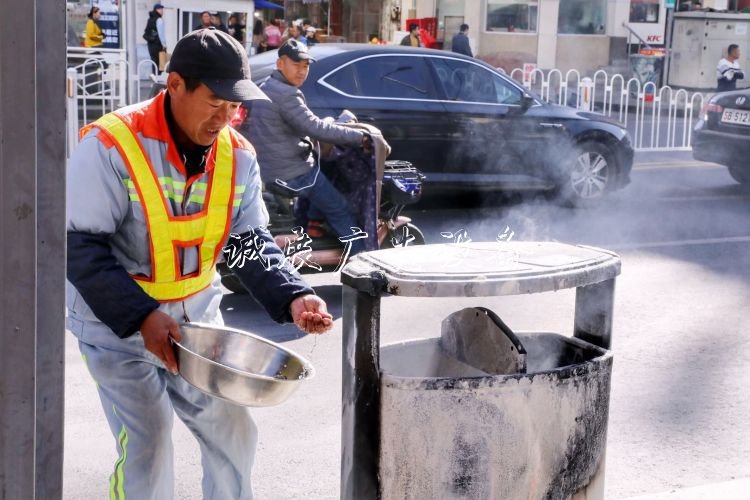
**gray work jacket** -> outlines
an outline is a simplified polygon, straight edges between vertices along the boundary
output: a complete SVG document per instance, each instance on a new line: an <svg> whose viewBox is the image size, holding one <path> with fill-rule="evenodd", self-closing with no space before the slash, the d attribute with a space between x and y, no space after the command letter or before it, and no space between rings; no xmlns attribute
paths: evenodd
<svg viewBox="0 0 750 500"><path fill-rule="evenodd" d="M315 163L310 146L311 139L334 144L356 146L362 144L363 132L336 124L331 121L318 118L307 106L303 93L297 88L288 83L278 71L274 71L268 80L260 86L271 101L253 100L249 115L242 127L241 131L252 143L256 151L262 180L266 183L272 183L277 179L286 181L308 173Z"/></svg>

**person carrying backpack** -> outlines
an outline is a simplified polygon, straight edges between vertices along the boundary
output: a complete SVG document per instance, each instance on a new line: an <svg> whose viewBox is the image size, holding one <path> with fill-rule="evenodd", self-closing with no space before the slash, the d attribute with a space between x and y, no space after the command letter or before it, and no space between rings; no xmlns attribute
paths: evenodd
<svg viewBox="0 0 750 500"><path fill-rule="evenodd" d="M150 59L154 62L157 71L157 75L161 73L159 56L160 52L166 52L166 39L165 35L164 22L162 18L164 6L157 2L150 13L143 36L144 39L147 43Z"/></svg>

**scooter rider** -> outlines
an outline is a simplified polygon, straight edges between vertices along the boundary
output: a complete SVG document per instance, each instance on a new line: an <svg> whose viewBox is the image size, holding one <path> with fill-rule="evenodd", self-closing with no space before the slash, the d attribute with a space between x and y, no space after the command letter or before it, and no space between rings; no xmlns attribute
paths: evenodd
<svg viewBox="0 0 750 500"><path fill-rule="evenodd" d="M173 499L173 463L171 433L175 412L198 439L203 457L203 498L252 499L251 474L257 439L256 426L246 409L203 394L178 376L172 341L181 339L179 320L222 324L219 306L222 294L214 264L229 239L233 252L250 252L239 242L254 241L263 251L232 270L276 321L292 321L306 333L324 333L333 323L324 301L295 273L267 231L268 215L262 199L259 172L251 144L227 125L242 101L267 98L252 82L245 49L230 35L213 29L200 29L186 35L175 45L168 69L167 88L153 99L112 112L82 130L84 136L70 160L67 183L67 280L68 329L78 338L80 350L95 381L106 417L117 444L119 456L110 480L110 498Z"/></svg>
<svg viewBox="0 0 750 500"><path fill-rule="evenodd" d="M256 101L252 102L247 135L256 148L263 183L283 186L289 193L304 197L310 202L309 219L324 217L338 237L350 236L357 225L355 213L343 195L337 190L320 170L310 138L332 144L371 147L370 136L361 131L339 125L319 118L307 107L304 95L300 89L309 74L309 64L314 61L305 45L291 38L279 48L276 69L261 87L271 101ZM363 240L354 240L349 254L353 255L363 250Z"/></svg>

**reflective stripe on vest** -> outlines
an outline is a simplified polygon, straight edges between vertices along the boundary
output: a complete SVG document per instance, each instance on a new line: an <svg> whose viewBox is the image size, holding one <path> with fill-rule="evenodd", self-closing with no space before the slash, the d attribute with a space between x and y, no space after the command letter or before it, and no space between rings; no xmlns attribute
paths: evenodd
<svg viewBox="0 0 750 500"><path fill-rule="evenodd" d="M215 275L215 263L221 250L220 246L227 236L230 227L231 209L234 193L234 163L233 150L229 131L227 126L221 131L217 140L215 165L211 173L206 193L206 202L201 212L192 215L180 216L170 215L168 200L164 198L160 184L138 138L126 123L113 112L96 121L95 125L110 136L121 155L132 178L144 211L150 240L152 267L152 278L130 275L150 296L161 302L179 301L201 291L210 285ZM182 277L178 249L199 246L200 266L198 272Z"/></svg>

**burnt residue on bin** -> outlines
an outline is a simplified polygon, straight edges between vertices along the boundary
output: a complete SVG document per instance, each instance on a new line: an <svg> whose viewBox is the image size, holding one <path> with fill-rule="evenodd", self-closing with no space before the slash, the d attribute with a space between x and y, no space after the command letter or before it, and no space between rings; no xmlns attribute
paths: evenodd
<svg viewBox="0 0 750 500"><path fill-rule="evenodd" d="M498 375L478 372L471 367L446 363L437 338L383 346L381 353L381 438L380 473L383 498L568 498L588 485L601 466L605 448L612 356L608 351L575 339L551 333L516 333L527 352L527 373ZM440 376L444 369L453 370L450 376Z"/></svg>
<svg viewBox="0 0 750 500"><path fill-rule="evenodd" d="M585 412L578 417L578 423L574 434L569 437L565 454L559 465L559 472L549 486L546 498L550 500L562 498L571 491L577 491L583 485L587 485L602 466L603 451L606 447L607 423L608 412L598 411ZM589 388L592 395L592 408L609 409L609 390L603 390L609 387L611 372L607 370L591 382L597 385ZM579 460L580 456L592 458L590 460Z"/></svg>
<svg viewBox="0 0 750 500"><path fill-rule="evenodd" d="M453 492L457 495L472 498L486 498L487 488L482 481L481 472L487 469L488 450L486 441L482 439L477 439L470 443L465 437L467 433L459 433L453 439L453 459L455 466L451 480Z"/></svg>

